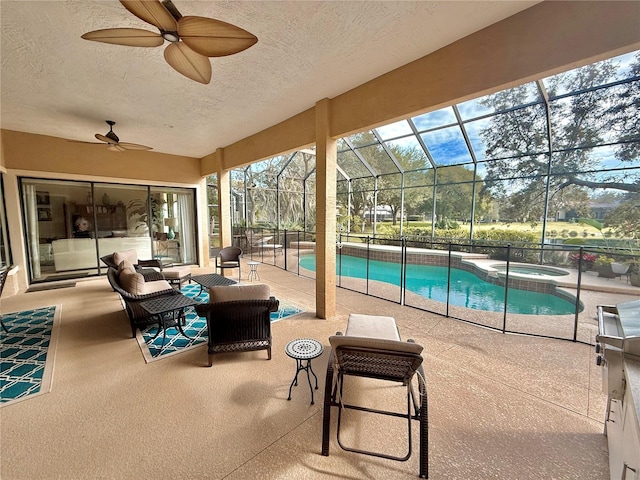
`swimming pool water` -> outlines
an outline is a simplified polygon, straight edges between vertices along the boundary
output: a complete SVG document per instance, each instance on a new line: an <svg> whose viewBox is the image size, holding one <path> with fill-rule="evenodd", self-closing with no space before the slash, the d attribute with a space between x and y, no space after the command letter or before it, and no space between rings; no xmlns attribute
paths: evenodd
<svg viewBox="0 0 640 480"><path fill-rule="evenodd" d="M504 311L504 287L486 282L472 273L457 269L451 269L450 304L473 309L500 312ZM575 313L575 304L555 295L512 288L509 287L507 312L517 314L544 315L568 315ZM431 300L447 303L447 279L448 271L447 267L409 264L407 268L406 279L406 289ZM398 286L400 282L401 264L369 260L369 279ZM367 278L366 259L343 255L337 258L336 273L339 275L358 278ZM315 255L300 256L300 266L315 272Z"/></svg>

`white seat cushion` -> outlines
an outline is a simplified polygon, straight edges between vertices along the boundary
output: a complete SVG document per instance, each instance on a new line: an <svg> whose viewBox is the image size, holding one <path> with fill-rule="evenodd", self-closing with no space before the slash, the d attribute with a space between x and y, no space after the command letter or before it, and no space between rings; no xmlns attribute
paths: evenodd
<svg viewBox="0 0 640 480"><path fill-rule="evenodd" d="M137 295L142 295L170 290L173 290L170 284L165 280L155 280L157 281L145 282L139 294Z"/></svg>
<svg viewBox="0 0 640 480"><path fill-rule="evenodd" d="M225 262L221 262L217 265L220 267L229 268L234 268L239 266L239 262L235 261L223 261Z"/></svg>
<svg viewBox="0 0 640 480"><path fill-rule="evenodd" d="M189 276L191 273L191 268L187 266L179 266L175 267L165 268L161 271L165 278L170 279L180 279Z"/></svg>
<svg viewBox="0 0 640 480"><path fill-rule="evenodd" d="M364 337L400 341L400 336L396 324L395 319L392 317L357 314L350 314L345 334L347 336Z"/></svg>

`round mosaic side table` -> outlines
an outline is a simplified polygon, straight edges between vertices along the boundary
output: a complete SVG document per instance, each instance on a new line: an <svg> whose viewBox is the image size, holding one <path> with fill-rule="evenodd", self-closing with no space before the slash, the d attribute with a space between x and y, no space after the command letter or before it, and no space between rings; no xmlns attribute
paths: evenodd
<svg viewBox="0 0 640 480"><path fill-rule="evenodd" d="M258 267L260 263L261 262L254 261L250 261L247 263L250 268L249 274L247 279L250 281L256 280L260 280L260 278L258 272Z"/></svg>
<svg viewBox="0 0 640 480"><path fill-rule="evenodd" d="M311 365L311 360L320 356L323 352L324 348L322 344L314 339L303 338L290 341L285 347L285 351L288 356L296 360L296 374L290 386L288 400L291 400L291 393L292 387L298 385L297 377L300 371L305 369L311 393L311 404L314 404L314 398L313 389L310 378L309 371L315 377L315 389L318 389L318 382L317 377L313 371Z"/></svg>

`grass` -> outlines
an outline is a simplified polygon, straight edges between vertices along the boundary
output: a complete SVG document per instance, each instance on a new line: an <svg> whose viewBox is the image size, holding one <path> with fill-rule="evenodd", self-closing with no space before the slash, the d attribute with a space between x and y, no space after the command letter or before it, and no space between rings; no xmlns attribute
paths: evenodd
<svg viewBox="0 0 640 480"><path fill-rule="evenodd" d="M552 238L556 237L563 238L571 238L584 237L586 231L586 237L602 238L601 233L595 228L589 225L577 223L565 222L547 222L547 238ZM508 230L526 232L530 232L542 235L542 223L533 226L529 223L512 223L497 222L495 223L478 223L474 225L474 231L491 230ZM404 227L427 228L431 228L431 222L412 222L404 222ZM467 224L458 223L459 228L468 230L470 226ZM371 234L372 230L369 226L363 234ZM378 222L387 225L391 225L391 222ZM570 232L575 232L575 236L571 236ZM557 235L549 235L554 231Z"/></svg>

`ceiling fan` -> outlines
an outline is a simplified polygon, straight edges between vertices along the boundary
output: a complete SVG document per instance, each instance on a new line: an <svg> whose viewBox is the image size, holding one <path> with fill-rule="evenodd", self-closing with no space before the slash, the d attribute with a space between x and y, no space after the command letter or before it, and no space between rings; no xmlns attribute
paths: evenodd
<svg viewBox="0 0 640 480"><path fill-rule="evenodd" d="M162 45L165 40L170 43L164 51L164 57L168 64L180 73L191 79L207 85L211 78L211 65L208 57L225 56L241 52L258 42L257 37L241 28L228 23L210 18L194 16L182 16L171 0L120 0L123 6L135 16L159 29L160 33L134 28L114 28L97 30L83 34L82 39L127 46L154 47Z"/></svg>
<svg viewBox="0 0 640 480"><path fill-rule="evenodd" d="M119 137L113 131L113 126L116 122L109 120L104 121L109 125L109 131L104 135L98 133L94 136L99 140L107 144L107 149L111 151L123 152L127 150L151 150L152 148L147 146L133 143L120 142ZM77 141L74 143L82 143L99 144L96 142L87 142Z"/></svg>

